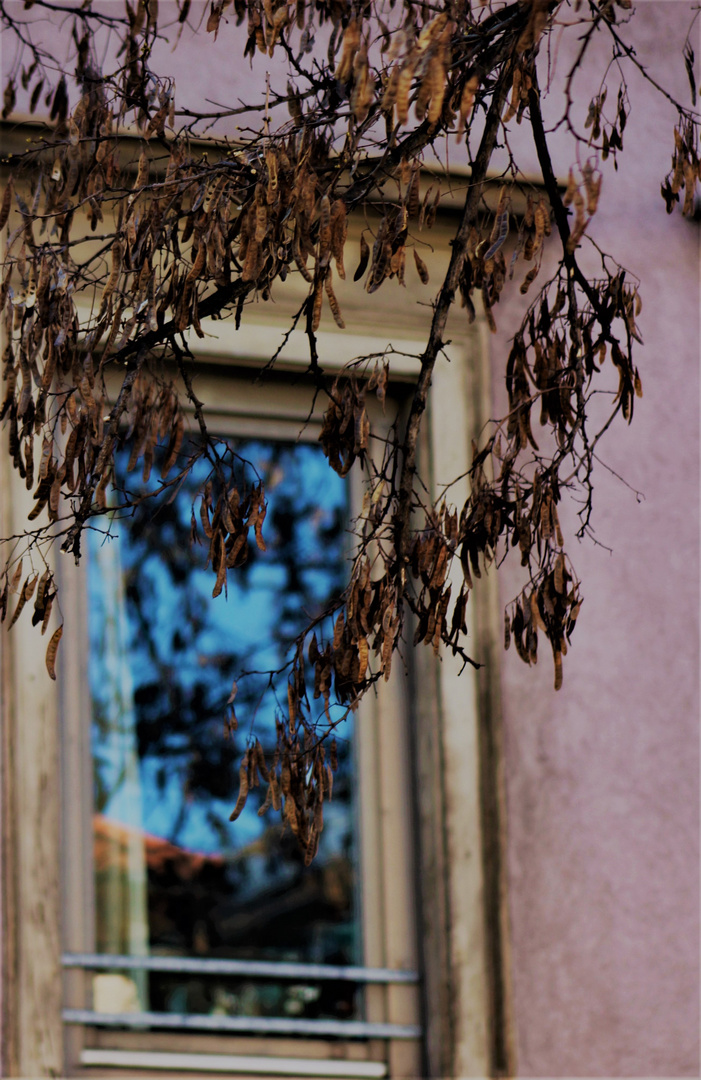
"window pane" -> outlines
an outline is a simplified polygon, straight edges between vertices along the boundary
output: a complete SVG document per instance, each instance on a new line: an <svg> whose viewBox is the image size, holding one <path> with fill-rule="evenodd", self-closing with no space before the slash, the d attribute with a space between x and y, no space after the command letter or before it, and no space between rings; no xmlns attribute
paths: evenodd
<svg viewBox="0 0 701 1080"><path fill-rule="evenodd" d="M192 512L199 522L199 491L212 466L202 458L179 491L141 502L132 514L110 524L111 539L93 531L89 544L89 624L95 800L96 949L103 952L351 964L360 962L353 834L351 721L337 730L339 764L316 859L306 869L294 839L276 814L257 816L267 788L255 788L237 822L228 821L238 790L238 766L248 738L256 735L267 750L275 745L275 718L286 704L286 674L272 681L266 672L284 667L289 642L344 584L347 506L344 482L330 470L319 447L250 441L236 445L243 482L264 480L268 507L264 530L267 552L260 553L251 534L247 561L228 575L228 597L211 598L215 575L204 567L207 548L189 541ZM118 1011L143 1008L180 1012L349 1017L357 1015L352 984L297 984L153 974L136 979L114 974L95 977L95 1007ZM128 455L119 453L115 485L134 494L157 486L126 470ZM224 728L223 711L235 677L240 681L235 705L242 727L231 737Z"/></svg>

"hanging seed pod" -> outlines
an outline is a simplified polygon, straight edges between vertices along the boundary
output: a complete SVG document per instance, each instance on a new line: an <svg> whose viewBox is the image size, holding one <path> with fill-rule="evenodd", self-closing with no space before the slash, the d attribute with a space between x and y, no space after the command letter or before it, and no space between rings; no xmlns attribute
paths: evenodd
<svg viewBox="0 0 701 1080"><path fill-rule="evenodd" d="M317 273L312 294L312 318L311 322L312 330L315 334L319 327L323 298L323 288L325 275L321 271Z"/></svg>
<svg viewBox="0 0 701 1080"><path fill-rule="evenodd" d="M56 677L55 669L55 665L58 647L63 633L63 623L54 633L51 638L48 645L45 660L48 673L51 679L55 681Z"/></svg>
<svg viewBox="0 0 701 1080"><path fill-rule="evenodd" d="M370 254L370 249L363 232L360 238L360 261L354 275L354 281L358 281L364 275L368 265Z"/></svg>
<svg viewBox="0 0 701 1080"><path fill-rule="evenodd" d="M149 164L147 155L145 150L142 150L139 160L136 178L133 191L139 191L147 185L149 177Z"/></svg>
<svg viewBox="0 0 701 1080"><path fill-rule="evenodd" d="M331 250L340 279L345 279L344 256L344 248L347 236L347 214L344 199L336 199L331 207L330 216L331 240Z"/></svg>
<svg viewBox="0 0 701 1080"><path fill-rule="evenodd" d="M415 247L413 251L415 263L418 275L423 285L429 283L429 273L426 265L419 255Z"/></svg>
<svg viewBox="0 0 701 1080"><path fill-rule="evenodd" d="M322 268L328 265L331 255L331 204L328 195L324 194L320 200L319 223L319 264Z"/></svg>
<svg viewBox="0 0 701 1080"><path fill-rule="evenodd" d="M416 58L409 58L405 62L400 72L397 80L396 95L396 122L400 125L406 125L408 121L409 109L409 97L411 85L413 79L417 61Z"/></svg>
<svg viewBox="0 0 701 1080"><path fill-rule="evenodd" d="M249 789L248 768L250 750L247 750L243 757L239 771L239 780L240 786L237 801L229 819L231 821L235 821L243 810L247 799Z"/></svg>
<svg viewBox="0 0 701 1080"><path fill-rule="evenodd" d="M341 329L345 329L345 323L341 314L340 307L332 286L332 277L330 266L325 277L325 288L333 316L337 326Z"/></svg>
<svg viewBox="0 0 701 1080"><path fill-rule="evenodd" d="M10 178L6 186L3 196L2 203L0 206L0 230L3 229L8 219L11 206L12 196L14 188L12 176Z"/></svg>
<svg viewBox="0 0 701 1080"><path fill-rule="evenodd" d="M111 270L103 291L101 302L101 309L104 309L116 286L119 276L121 266L122 254L122 248L119 240L115 240L111 249Z"/></svg>

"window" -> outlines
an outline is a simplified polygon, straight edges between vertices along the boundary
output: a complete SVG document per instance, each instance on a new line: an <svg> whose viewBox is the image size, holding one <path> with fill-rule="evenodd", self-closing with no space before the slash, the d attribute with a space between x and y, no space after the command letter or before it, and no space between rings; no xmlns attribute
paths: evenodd
<svg viewBox="0 0 701 1080"><path fill-rule="evenodd" d="M153 1027L129 1012L129 1026L95 1022L95 1009L120 986L140 1013L155 1006L157 981L177 986L203 976L200 965L227 964L216 973L225 991L246 981L287 993L293 985L320 989L319 972L258 969L256 977L236 965L282 961L144 952L135 941L106 968L98 931L99 901L95 886L93 809L94 782L90 738L92 708L87 656L86 568L56 557L66 629L59 653L58 683L49 681L33 627L22 619L0 639L0 684L2 835L2 1059L6 1076L102 1075L108 1067L145 1075L181 1072L268 1075L274 1057L275 1075L432 1076L489 1075L497 997L503 993L503 961L490 948L506 930L487 925L484 897L496 897L498 864L490 882L484 869L490 851L501 851L492 816L481 817L483 792L499 793L499 753L491 717L498 717L498 604L480 606L495 582L488 580L475 593L468 612L481 655L493 653L487 690L469 668L458 680L459 662L447 654L437 664L430 650L408 650L408 676L400 662L376 697L368 695L355 719L357 893L355 897L361 970L321 972L352 984L357 1020L330 1017L322 1023L344 1024L345 1037L319 1028L309 1001L306 1015L283 1013L284 1033L251 1030L251 1019L273 1021L277 1017L206 1013L210 1026ZM244 335L223 322L203 326L208 337L198 341L198 396L215 405L210 427L230 439L295 444L315 445L319 425L298 375L309 361L304 333L293 332L278 365L287 372L256 386L248 361L269 359L289 325L283 312L276 327L250 323ZM420 466L435 496L443 484L463 476L449 491L456 505L464 501L471 437L489 414L488 330L477 322L468 336L456 327L450 362L436 368ZM356 312L366 335L320 331L317 342L327 368L393 343L408 354L392 356L394 411L403 407L422 347L418 322L399 326L388 295L385 313L372 326L365 308ZM0 513L6 533L22 533L32 500L2 455L0 459ZM363 497L351 473L350 514ZM504 888L488 910L504 920ZM94 976L128 976L102 984L95 999ZM395 1026L353 1031L351 1023ZM202 855L202 848L182 841L175 846ZM217 983L211 968L206 980L212 994ZM412 1038L397 1038L397 1025L410 1031ZM154 986L153 1001L138 995Z"/></svg>
<svg viewBox="0 0 701 1080"><path fill-rule="evenodd" d="M88 676L74 687L81 709L68 711L65 776L67 829L87 842L79 873L69 841L66 880L66 1020L71 1067L207 1068L248 1074L261 1070L308 1076L331 1058L338 1076L415 1075L420 1072L416 936L411 842L405 810L411 799L409 740L401 686L387 687L377 701L367 703L335 733L338 764L317 858L305 868L293 838L274 816L258 817L267 786L256 788L237 822L227 822L238 788L237 764L251 732L267 750L274 744L276 697L286 680L255 673L238 680L236 703L242 727L230 737L222 717L233 679L243 670L262 673L283 667L287 644L343 583L348 553L347 521L357 494L329 469L317 440L318 418L306 423L310 398L301 388L275 379L262 393L245 378L223 378L203 367L197 392L221 403L215 421L222 436L220 451L240 475L239 490L263 480L268 500L264 555L250 537L247 561L228 577L228 600L212 598L213 575L203 569L203 547L188 544L194 500L211 467L202 459L174 496L140 502L133 513L111 520L108 537L94 530L87 540L83 620ZM128 470L127 452L117 454L116 486L136 495L155 484ZM265 403L266 415L256 414L256 397Z"/></svg>

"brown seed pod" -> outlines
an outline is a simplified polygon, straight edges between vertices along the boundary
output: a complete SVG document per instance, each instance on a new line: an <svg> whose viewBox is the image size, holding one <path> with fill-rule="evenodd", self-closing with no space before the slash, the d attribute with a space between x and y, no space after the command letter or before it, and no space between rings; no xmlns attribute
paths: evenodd
<svg viewBox="0 0 701 1080"><path fill-rule="evenodd" d="M213 538L213 549L218 549L218 565L216 582L212 594L215 599L221 592L226 580L227 564L227 551L221 531L217 530ZM212 560L214 563L214 556Z"/></svg>
<svg viewBox="0 0 701 1080"><path fill-rule="evenodd" d="M9 590L10 594L14 594L18 589L22 574L23 564L23 558L21 558L15 570L9 586Z"/></svg>
<svg viewBox="0 0 701 1080"><path fill-rule="evenodd" d="M243 810L246 802L249 790L248 769L250 750L247 749L242 760L239 771L239 792L236 804L230 816L229 821L235 821Z"/></svg>
<svg viewBox="0 0 701 1080"><path fill-rule="evenodd" d="M147 185L149 176L149 164L147 155L145 150L142 150L139 159L137 174L134 186L134 190L136 191L141 189Z"/></svg>
<svg viewBox="0 0 701 1080"><path fill-rule="evenodd" d="M341 58L335 73L335 78L342 83L348 82L353 71L353 63L361 41L361 24L353 17L349 22L343 34Z"/></svg>
<svg viewBox="0 0 701 1080"><path fill-rule="evenodd" d="M115 240L111 249L111 270L103 291L101 302L101 308L105 307L116 286L120 272L122 256L122 247L119 240Z"/></svg>
<svg viewBox="0 0 701 1080"><path fill-rule="evenodd" d="M324 282L327 295L332 313L337 326L341 329L345 329L345 323L341 314L340 307L332 286L332 277L331 268L328 267Z"/></svg>
<svg viewBox="0 0 701 1080"><path fill-rule="evenodd" d="M261 244L268 232L268 213L266 201L266 192L261 183L256 187L255 206L255 227L254 236L257 243Z"/></svg>
<svg viewBox="0 0 701 1080"><path fill-rule="evenodd" d="M316 275L312 296L312 321L311 319L312 332L316 333L319 327L321 315L323 296L324 275L323 271L318 271Z"/></svg>
<svg viewBox="0 0 701 1080"><path fill-rule="evenodd" d="M428 112L428 120L431 125L437 124L441 115L446 89L446 74L443 60L437 55L433 55L429 63L429 76L431 87L431 94Z"/></svg>
<svg viewBox="0 0 701 1080"><path fill-rule="evenodd" d="M476 94L480 84L478 76L474 73L465 83L461 96L456 140L460 143L469 118L473 108Z"/></svg>
<svg viewBox="0 0 701 1080"><path fill-rule="evenodd" d="M395 64L392 68L386 84L380 107L382 112L389 114L394 107L396 101L401 69L400 65Z"/></svg>
<svg viewBox="0 0 701 1080"><path fill-rule="evenodd" d="M359 662L358 675L358 681L362 682L367 671L369 655L369 648L367 640L363 635L357 641Z"/></svg>
<svg viewBox="0 0 701 1080"><path fill-rule="evenodd" d="M563 204L566 208L571 204L578 186L572 168L570 168L569 172L567 189L562 199Z"/></svg>
<svg viewBox="0 0 701 1080"><path fill-rule="evenodd" d="M364 274L367 268L369 260L370 252L369 246L365 238L364 232L362 233L360 239L360 261L354 275L354 281L358 281Z"/></svg>
<svg viewBox="0 0 701 1080"><path fill-rule="evenodd" d="M330 214L331 242L331 250L339 276L345 280L345 271L343 258L347 232L347 215L345 201L339 198L332 203Z"/></svg>
<svg viewBox="0 0 701 1080"><path fill-rule="evenodd" d="M17 621L25 605L32 595L38 579L38 574L31 578L27 576L14 613L8 626L9 631Z"/></svg>
<svg viewBox="0 0 701 1080"><path fill-rule="evenodd" d="M558 514L554 498L551 503L551 514L557 542L559 547L563 547L564 543L564 540L560 525Z"/></svg>
<svg viewBox="0 0 701 1080"><path fill-rule="evenodd" d="M55 681L56 677L55 668L55 663L57 654L58 646L62 636L63 630L63 623L54 633L48 643L45 660L48 673L51 679Z"/></svg>
<svg viewBox="0 0 701 1080"><path fill-rule="evenodd" d="M537 264L529 270L520 287L521 294L526 294L541 267Z"/></svg>
<svg viewBox="0 0 701 1080"><path fill-rule="evenodd" d="M13 191L13 180L11 176L7 184L3 195L2 204L0 204L0 230L4 228L9 216Z"/></svg>
<svg viewBox="0 0 701 1080"><path fill-rule="evenodd" d="M374 99L374 77L370 69L368 58L367 43L365 43L355 56L353 67L353 88L350 100L350 109L357 123L363 123L367 116L370 106Z"/></svg>
<svg viewBox="0 0 701 1080"><path fill-rule="evenodd" d="M319 265L323 267L327 266L331 256L331 204L328 195L324 194L320 201L319 236Z"/></svg>
<svg viewBox="0 0 701 1080"><path fill-rule="evenodd" d="M48 624L50 620L55 592L49 593L45 606L41 630L42 637L48 628Z"/></svg>
<svg viewBox="0 0 701 1080"><path fill-rule="evenodd" d="M247 245L245 259L241 276L241 281L254 281L258 276L260 257L260 250L259 245L255 238L251 237Z"/></svg>
<svg viewBox="0 0 701 1080"><path fill-rule="evenodd" d="M553 574L553 581L555 589L558 594L563 594L564 590L564 581L565 561L563 553L559 552L556 558Z"/></svg>
<svg viewBox="0 0 701 1080"><path fill-rule="evenodd" d="M405 125L408 121L409 109L409 97L411 85L416 67L417 59L414 57L409 57L404 63L401 69L397 80L395 105L396 107L396 122L401 125Z"/></svg>
<svg viewBox="0 0 701 1080"><path fill-rule="evenodd" d="M413 251L415 263L418 275L423 285L429 283L429 273L426 265L419 255L415 247Z"/></svg>
<svg viewBox="0 0 701 1080"><path fill-rule="evenodd" d="M420 166L417 162L412 167L410 180L406 196L406 206L408 217L413 219L418 216L420 208Z"/></svg>
<svg viewBox="0 0 701 1080"><path fill-rule="evenodd" d="M205 266L206 256L206 247L204 242L200 241L194 261L190 270L185 279L186 286L192 284L200 275Z"/></svg>

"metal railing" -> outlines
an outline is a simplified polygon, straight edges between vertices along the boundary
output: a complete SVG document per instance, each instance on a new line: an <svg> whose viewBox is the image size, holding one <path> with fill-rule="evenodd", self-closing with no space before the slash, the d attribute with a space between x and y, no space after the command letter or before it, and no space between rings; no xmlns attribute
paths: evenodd
<svg viewBox="0 0 701 1080"><path fill-rule="evenodd" d="M135 956L83 953L69 953L62 956L63 967L99 970L138 970L228 976L243 976L276 979L311 979L321 981L349 981L359 983L419 983L418 972L409 970L366 967L284 962L236 960L232 959L156 956Z"/></svg>
<svg viewBox="0 0 701 1080"><path fill-rule="evenodd" d="M359 1039L416 1039L421 1037L421 1028L417 1025L351 1020L281 1017L237 1016L142 1011L111 1013L85 1009L66 1008L62 1013L65 1023L110 1027L177 1029L273 1035L288 1035ZM62 957L63 967L111 971L154 971L217 976L239 976L281 980L347 981L362 984L415 984L419 981L418 972L408 970L319 964L155 956L133 956L81 953L69 953Z"/></svg>

